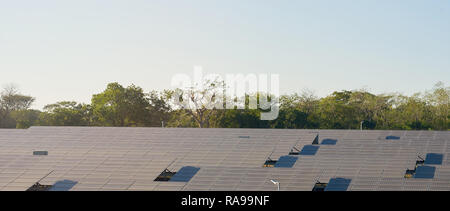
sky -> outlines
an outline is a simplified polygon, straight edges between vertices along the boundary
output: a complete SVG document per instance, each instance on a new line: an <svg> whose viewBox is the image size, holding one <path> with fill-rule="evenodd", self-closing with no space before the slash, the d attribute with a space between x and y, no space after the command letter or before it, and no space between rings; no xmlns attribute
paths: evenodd
<svg viewBox="0 0 450 211"><path fill-rule="evenodd" d="M397 92L408 95L431 89L439 80L449 86L450 70L450 0L313 0L191 0L187 1L179 0L83 0L71 1L49 0L20 0L14 1L0 0L0 86L15 84L23 93L37 98L33 108L40 109L45 105L68 99L89 104L92 94L103 92L109 82L118 82L125 86L135 84L147 91L171 89L171 77L180 73L193 74L194 65L201 65L205 73L228 74L246 74L253 73L280 74L280 90L282 94L311 90L321 97L338 90L366 89L376 94Z"/></svg>

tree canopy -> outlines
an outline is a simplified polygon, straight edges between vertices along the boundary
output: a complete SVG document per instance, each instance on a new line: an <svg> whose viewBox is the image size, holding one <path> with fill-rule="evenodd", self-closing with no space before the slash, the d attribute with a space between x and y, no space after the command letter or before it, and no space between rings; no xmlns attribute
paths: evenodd
<svg viewBox="0 0 450 211"><path fill-rule="evenodd" d="M59 102L45 106L42 111L30 109L35 99L30 96L20 94L17 88L9 86L1 92L0 101L0 127L7 128L27 128L34 125L63 126L106 126L129 127L205 127L240 128L260 128L359 129L361 122L364 129L435 130L449 130L450 88L441 83L437 83L431 90L409 96L398 94L384 94L376 95L364 90L348 90L336 91L325 97L321 98L317 97L311 91L305 90L299 93L281 96L279 100L280 106L278 119L267 121L260 120L262 109L251 109L249 102L250 97L260 98L263 94L254 92L254 96L246 95L246 106L237 106L232 109L217 109L216 105L222 96L218 94L223 84L213 82L205 85L201 91L196 89L155 91L145 92L140 86L132 85L125 87L117 83L110 83L102 93L93 94L90 104L67 101ZM188 103L189 107L181 107L173 102L176 100ZM212 95L207 91L216 90ZM183 100L180 93L185 93Z"/></svg>

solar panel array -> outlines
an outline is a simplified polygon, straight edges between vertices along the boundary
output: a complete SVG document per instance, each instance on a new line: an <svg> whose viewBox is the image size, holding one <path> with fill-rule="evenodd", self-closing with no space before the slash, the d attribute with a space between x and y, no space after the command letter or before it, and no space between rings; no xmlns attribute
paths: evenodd
<svg viewBox="0 0 450 211"><path fill-rule="evenodd" d="M348 188L351 183L351 179L339 178L331 178L325 189L325 191L347 191Z"/></svg>
<svg viewBox="0 0 450 211"><path fill-rule="evenodd" d="M277 189L270 179L279 180L281 190L294 190L311 191L317 181L328 183L326 190L346 190L350 191L369 190L450 190L450 133L446 131L390 131L328 130L254 129L205 129L183 128L121 128L99 127L33 127L26 130L0 130L0 190L26 190L38 181L43 185L52 185L51 190L179 190L183 191L198 190L218 190L235 191L239 190L272 191ZM154 181L165 169L175 173L168 181ZM262 167L268 158L276 160L274 168ZM404 178L407 169L415 171L413 178ZM424 163L416 166L419 157L424 158ZM313 144L314 138L319 135L318 144ZM297 155L289 153L294 149L300 151Z"/></svg>

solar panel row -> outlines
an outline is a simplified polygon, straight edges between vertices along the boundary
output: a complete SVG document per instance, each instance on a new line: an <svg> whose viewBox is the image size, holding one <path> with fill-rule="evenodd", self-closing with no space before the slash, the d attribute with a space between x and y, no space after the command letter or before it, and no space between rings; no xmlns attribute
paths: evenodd
<svg viewBox="0 0 450 211"><path fill-rule="evenodd" d="M52 185L53 190L277 190L270 180L274 179L280 181L282 190L300 190L311 191L318 179L323 182L328 182L329 190L343 190L346 183L341 178L348 182L347 190L450 190L449 131L365 131L343 130L238 129L145 128L33 127L26 130L0 130L0 190L26 190L42 178L41 184ZM417 168L414 178L404 178L405 169L414 169L418 155L424 155L425 164ZM167 182L152 181L166 168L177 173ZM274 168L261 168L268 156L277 161ZM301 149L298 155L288 155L293 148ZM320 145L310 145L318 133ZM47 155L32 155L36 151L47 152ZM401 139L388 139L379 137L397 136Z"/></svg>

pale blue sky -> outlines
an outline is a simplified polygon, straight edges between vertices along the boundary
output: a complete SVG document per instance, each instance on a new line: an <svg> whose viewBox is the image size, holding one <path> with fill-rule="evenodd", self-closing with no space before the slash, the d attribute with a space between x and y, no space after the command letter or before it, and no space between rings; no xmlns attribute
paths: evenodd
<svg viewBox="0 0 450 211"><path fill-rule="evenodd" d="M317 95L324 96L335 90L367 88L372 92L380 93L397 91L406 94L430 89L438 81L442 81L448 85L450 76L450 1L446 0L313 0L269 0L139 0L122 1L112 0L77 0L70 1L52 0L20 0L14 1L0 0L0 85L16 83L24 93L37 97L34 107L41 109L43 105L63 100L90 101L91 95L102 91L108 82L116 81L126 85L133 83L142 87L146 90L170 88L171 77L178 72L192 74L194 65L202 65L206 73L280 73L281 93L291 93L307 88L315 91Z"/></svg>

